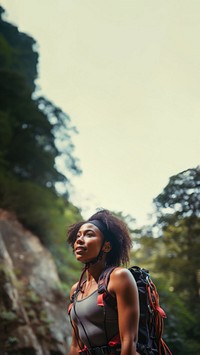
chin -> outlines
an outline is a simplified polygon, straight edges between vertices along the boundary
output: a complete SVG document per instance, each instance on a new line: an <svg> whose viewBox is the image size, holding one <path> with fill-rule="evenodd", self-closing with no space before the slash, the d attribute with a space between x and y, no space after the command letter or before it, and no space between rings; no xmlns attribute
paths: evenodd
<svg viewBox="0 0 200 355"><path fill-rule="evenodd" d="M93 258L87 259L85 257L78 255L76 258L78 262L80 262L84 264L85 264L91 261L92 259Z"/></svg>
<svg viewBox="0 0 200 355"><path fill-rule="evenodd" d="M77 261L84 263L88 262L87 261L83 256L79 255L77 255L76 258Z"/></svg>

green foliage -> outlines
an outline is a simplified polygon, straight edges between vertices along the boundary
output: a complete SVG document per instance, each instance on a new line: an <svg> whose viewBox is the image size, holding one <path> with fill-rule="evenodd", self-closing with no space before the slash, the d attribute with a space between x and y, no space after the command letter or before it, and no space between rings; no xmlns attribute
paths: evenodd
<svg viewBox="0 0 200 355"><path fill-rule="evenodd" d="M167 318L165 321L164 338L169 346L173 354L189 354L188 350L189 348L186 339L190 338L190 344L191 342L195 345L196 341L194 338L194 329L196 325L196 320L194 312L189 311L187 307L181 300L178 296L178 293L172 292L169 291L164 279L160 280L156 278L156 283L162 302L161 304L167 314ZM195 352L191 352L191 354L196 354Z"/></svg>
<svg viewBox="0 0 200 355"><path fill-rule="evenodd" d="M18 343L18 341L19 341L17 337L13 336L9 336L11 337L8 337L7 342L8 347L10 345L16 345L14 344Z"/></svg>
<svg viewBox="0 0 200 355"><path fill-rule="evenodd" d="M34 91L35 87L34 81L37 76L37 67L38 55L33 48L35 41L30 37L25 34L19 32L16 27L0 19L0 43L2 43L0 54L0 89L1 93L0 102L0 121L2 130L0 134L1 142L0 164L15 176L21 180L29 180L33 181L39 185L49 188L54 189L57 182L68 183L70 173L80 174L76 159L73 156L73 145L71 139L71 134L75 132L75 128L71 126L71 120L63 111L44 97L40 97L36 98ZM65 169L65 176L56 167L56 160L59 156L63 156L63 165L62 170Z"/></svg>
<svg viewBox="0 0 200 355"><path fill-rule="evenodd" d="M37 97L35 90L35 81L37 74L38 54L36 50L36 43L34 39L21 32L13 25L0 18L0 89L1 93L0 100L0 207L13 212L22 223L26 227L39 236L42 241L52 252L56 260L60 275L65 282L69 283L75 278L73 270L72 276L66 277L73 265L71 254L66 248L66 230L67 226L81 219L80 211L68 201L69 195L70 175L80 173L77 160L73 155L73 146L71 136L76 130L72 127L70 117L49 100L43 97ZM56 161L62 157L62 172L57 168ZM62 184L63 195L59 194L56 188L57 184ZM0 16L4 10L0 8Z"/></svg>
<svg viewBox="0 0 200 355"><path fill-rule="evenodd" d="M170 219L173 218L180 219L191 216L200 217L200 166L196 166L198 168L188 169L170 178L168 183L161 194L158 195L154 200L157 210L158 220L161 225L165 225L170 223Z"/></svg>
<svg viewBox="0 0 200 355"><path fill-rule="evenodd" d="M46 324L48 325L52 323L52 319L51 321L48 317L47 311L46 313L45 309L44 309L42 310L41 311L39 317L42 323Z"/></svg>
<svg viewBox="0 0 200 355"><path fill-rule="evenodd" d="M9 70L13 72L23 73L25 80L31 91L34 91L35 87L35 83L34 82L37 77L38 54L35 49L36 47L36 43L34 39L27 35L18 31L17 27L6 22L1 19L0 22L0 67L3 69ZM0 17L2 18L3 12L4 14L4 9L0 6Z"/></svg>
<svg viewBox="0 0 200 355"><path fill-rule="evenodd" d="M193 308L199 297L198 270L200 270L199 247L200 249L200 168L198 167L195 169L190 169L170 178L169 183L164 190L155 200L158 213L158 225L162 227L162 235L165 248L165 253L156 265L162 271L167 264L167 272L172 276L172 285L175 291L179 292L180 297L185 301L192 302ZM187 275L187 283L183 277L182 274ZM170 207L171 213L167 213Z"/></svg>
<svg viewBox="0 0 200 355"><path fill-rule="evenodd" d="M64 168L67 172L80 173L72 154L73 148L69 133L72 130L69 117L51 103L43 98L32 100L32 94L26 84L24 77L19 73L4 70L0 70L0 89L2 93L0 100L0 120L3 130L1 133L2 141L2 164L9 171L18 178L22 180L31 180L42 186L49 188L54 189L56 182L62 182L66 184L69 179L57 170L55 166L56 158L60 155L65 155L65 164ZM54 123L51 123L53 115ZM62 142L65 141L65 146Z"/></svg>
<svg viewBox="0 0 200 355"><path fill-rule="evenodd" d="M164 338L169 346L173 354L180 355L196 355L200 353L200 325L198 316L200 311L199 304L199 285L200 263L199 255L200 245L200 167L189 169L174 176L169 179L169 183L154 201L157 211L157 221L154 226L143 227L141 230L132 230L134 245L132 253L132 263L149 269L152 277L157 287L160 297L160 303L167 314L167 318L165 321Z"/></svg>
<svg viewBox="0 0 200 355"><path fill-rule="evenodd" d="M172 292L171 296L168 300L170 311L170 317L171 328L174 323L174 328L181 338L180 341L181 346L176 349L176 354L195 354L199 353L200 349L199 339L200 335L200 330L199 321L197 315L199 312L199 283L200 261L199 257L200 243L200 167L189 169L171 177L168 184L160 195L154 200L157 210L157 225L160 229L160 238L162 241L163 251L155 261L155 267L158 273L163 276L167 280L166 284Z"/></svg>
<svg viewBox="0 0 200 355"><path fill-rule="evenodd" d="M17 319L15 318L17 317L16 314L11 311L3 311L1 312L0 313L0 317L1 321L5 323L6 322L11 322Z"/></svg>

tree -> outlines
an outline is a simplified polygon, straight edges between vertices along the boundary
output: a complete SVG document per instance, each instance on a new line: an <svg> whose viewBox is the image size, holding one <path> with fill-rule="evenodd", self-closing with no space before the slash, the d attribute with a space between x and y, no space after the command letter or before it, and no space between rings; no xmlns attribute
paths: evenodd
<svg viewBox="0 0 200 355"><path fill-rule="evenodd" d="M178 174L178 175L171 177L168 184L163 191L154 201L157 207L158 219L157 224L162 227L163 235L163 240L167 248L167 253L163 259L164 266L168 261L169 265L168 269L174 274L173 281L173 287L181 293L183 298L195 303L199 297L198 273L200 269L200 262L198 252L200 244L200 166L195 169L189 169ZM187 282L185 282L182 273L187 274Z"/></svg>
<svg viewBox="0 0 200 355"><path fill-rule="evenodd" d="M23 33L18 31L17 27L3 20L3 17L5 13L4 9L0 5L0 68L13 72L22 73L29 88L32 92L36 89L35 80L37 77L37 68L38 60L39 56L36 50L37 45L35 40L31 37Z"/></svg>
<svg viewBox="0 0 200 355"><path fill-rule="evenodd" d="M192 320L183 331L183 337L187 340L187 344L180 354L197 354L200 350L198 339L200 335L199 322L197 314L199 314L199 284L200 262L199 254L200 246L200 167L189 169L171 177L168 184L160 195L154 200L157 210L157 225L161 230L160 236L163 241L163 253L159 255L156 261L156 268L164 275L171 290L180 300L188 311Z"/></svg>
<svg viewBox="0 0 200 355"><path fill-rule="evenodd" d="M18 31L16 27L0 19L0 42L4 44L0 53L0 89L1 93L0 102L0 118L3 130L0 135L3 140L0 163L10 172L18 178L22 180L30 180L49 188L55 188L55 183L58 182L68 183L70 173L79 174L80 170L78 166L77 161L73 156L73 145L71 139L71 134L76 130L71 125L70 117L50 101L43 97L32 98L35 93L35 80L37 76L37 69L38 55L35 49L36 42L30 37ZM61 173L56 166L56 160L60 155L64 156L64 164L65 174Z"/></svg>
<svg viewBox="0 0 200 355"><path fill-rule="evenodd" d="M0 6L0 139L0 207L13 212L23 225L38 235L43 243L51 250L56 260L60 276L66 283L74 277L73 265L70 254L66 247L66 227L82 218L79 209L69 202L69 188L72 174L80 174L77 158L74 157L74 147L72 141L72 134L77 130L72 126L70 117L48 99L44 97L38 97L35 82L37 75L37 66L39 57L35 40L29 36L18 31L17 27L4 21L2 17L4 11ZM58 193L56 186L61 182L64 186L64 193ZM57 161L61 155L63 160L62 171L57 167Z"/></svg>
<svg viewBox="0 0 200 355"><path fill-rule="evenodd" d="M162 193L157 196L154 200L158 213L159 223L164 225L169 222L166 216L170 216L170 212L177 219L181 219L187 217L200 217L200 166L196 166L198 167L192 169L188 169L178 174L171 177L168 184L164 189ZM164 214L164 220L161 219Z"/></svg>

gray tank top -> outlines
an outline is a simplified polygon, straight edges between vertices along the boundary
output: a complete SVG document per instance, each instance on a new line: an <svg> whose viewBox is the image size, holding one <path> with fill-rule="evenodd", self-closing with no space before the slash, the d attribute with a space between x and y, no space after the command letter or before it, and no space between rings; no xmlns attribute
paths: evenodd
<svg viewBox="0 0 200 355"><path fill-rule="evenodd" d="M119 334L118 321L118 316L116 311L111 307L105 304L103 308L97 304L98 291L96 289L92 294L85 298L81 300L74 300L73 306L71 310L71 317L77 326L79 332L79 336L82 342L88 347L93 347L106 345L115 335Z"/></svg>

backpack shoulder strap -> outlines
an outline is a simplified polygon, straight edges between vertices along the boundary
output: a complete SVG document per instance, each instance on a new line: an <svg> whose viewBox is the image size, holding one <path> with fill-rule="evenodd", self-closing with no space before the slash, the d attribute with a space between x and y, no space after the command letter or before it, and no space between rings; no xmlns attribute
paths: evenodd
<svg viewBox="0 0 200 355"><path fill-rule="evenodd" d="M113 272L116 267L117 266L111 266L102 272L102 273L99 278L98 283L98 305L103 307L105 303L104 300L105 300L107 304L109 304L112 308L116 308L116 299L109 293L107 289L110 278L111 273ZM137 281L137 275L140 275L143 271L143 270L146 272L149 272L145 270L137 266L133 266L129 268L128 269Z"/></svg>
<svg viewBox="0 0 200 355"><path fill-rule="evenodd" d="M97 300L98 305L103 307L104 305L104 300L105 298L113 300L112 305L116 304L115 301L115 300L108 291L107 289L111 274L116 267L114 266L112 266L103 271L99 278L98 283L98 302Z"/></svg>
<svg viewBox="0 0 200 355"><path fill-rule="evenodd" d="M69 315L73 306L75 298L76 298L79 291L78 284L75 290L70 299L70 303L68 307L68 315Z"/></svg>

